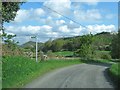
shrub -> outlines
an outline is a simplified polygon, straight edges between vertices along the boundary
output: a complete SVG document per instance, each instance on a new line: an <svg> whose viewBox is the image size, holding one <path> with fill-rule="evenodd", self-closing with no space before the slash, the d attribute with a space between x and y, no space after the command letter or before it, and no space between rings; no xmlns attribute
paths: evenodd
<svg viewBox="0 0 120 90"><path fill-rule="evenodd" d="M53 50L49 50L47 53L48 57L51 57L49 58L54 57L55 57L55 54L51 51Z"/></svg>
<svg viewBox="0 0 120 90"><path fill-rule="evenodd" d="M101 59L106 59L110 60L111 58L111 56L110 55L106 53L107 54L103 53L105 54L101 54Z"/></svg>
<svg viewBox="0 0 120 90"><path fill-rule="evenodd" d="M94 55L94 59L111 59L110 51L102 51L96 50Z"/></svg>

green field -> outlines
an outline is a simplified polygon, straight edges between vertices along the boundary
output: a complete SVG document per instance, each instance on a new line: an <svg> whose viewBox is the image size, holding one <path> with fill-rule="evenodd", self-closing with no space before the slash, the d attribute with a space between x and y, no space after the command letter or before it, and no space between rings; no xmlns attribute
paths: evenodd
<svg viewBox="0 0 120 90"><path fill-rule="evenodd" d="M73 53L75 52L69 51L58 51L60 52L55 52L53 53L59 56L73 56Z"/></svg>
<svg viewBox="0 0 120 90"><path fill-rule="evenodd" d="M111 59L110 55L110 51L102 51L96 50L94 54L94 58L99 59ZM57 52L53 52L54 54L60 56L65 56L63 57L68 56L74 56L74 52L72 51L61 51Z"/></svg>
<svg viewBox="0 0 120 90"><path fill-rule="evenodd" d="M13 56L15 57L8 56L10 57L4 57L2 61L3 67L2 66L3 72L3 78L2 76L3 83L2 81L3 88L11 88L16 87L14 88L18 87L22 87L25 84L29 82L37 77L42 75L49 71L53 70L54 69L66 66L75 64L79 64L81 63L80 60L51 60L43 62L40 62L36 63L34 59L32 60L28 58L19 56Z"/></svg>

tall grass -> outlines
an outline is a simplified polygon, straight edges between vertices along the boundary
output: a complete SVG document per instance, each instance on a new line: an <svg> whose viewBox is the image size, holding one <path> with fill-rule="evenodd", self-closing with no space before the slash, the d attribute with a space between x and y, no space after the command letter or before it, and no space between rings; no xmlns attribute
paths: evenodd
<svg viewBox="0 0 120 90"><path fill-rule="evenodd" d="M63 60L51 60L43 62L38 62L37 64L33 58L33 60L25 57L17 56L11 57L13 56L7 56L9 57L4 57L2 61L2 64L3 68L2 66L3 74L3 78L2 76L3 83L2 81L3 88L12 88L21 87L25 84L29 82L33 79L35 79L35 78L44 74L47 72L52 70L58 68L66 66L75 64L79 64L80 62L80 60L65 60L67 61Z"/></svg>

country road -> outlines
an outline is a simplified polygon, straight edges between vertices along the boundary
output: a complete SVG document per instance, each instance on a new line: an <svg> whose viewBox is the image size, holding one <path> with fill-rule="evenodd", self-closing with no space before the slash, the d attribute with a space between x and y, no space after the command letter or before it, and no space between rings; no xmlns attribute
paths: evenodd
<svg viewBox="0 0 120 90"><path fill-rule="evenodd" d="M24 86L26 87L23 88L112 88L114 87L111 81L106 72L106 68L107 70L108 66L101 65L89 64L79 64L77 65L70 66L63 68L54 70L54 71L48 73L43 76L38 78L30 83Z"/></svg>

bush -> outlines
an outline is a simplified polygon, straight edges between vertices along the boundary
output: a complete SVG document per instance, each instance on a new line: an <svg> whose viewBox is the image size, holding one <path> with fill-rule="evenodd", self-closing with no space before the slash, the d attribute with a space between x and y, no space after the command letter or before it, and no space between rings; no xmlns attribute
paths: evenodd
<svg viewBox="0 0 120 90"><path fill-rule="evenodd" d="M110 60L111 58L111 56L110 55L106 53L107 54L103 53L105 54L101 54L101 59L106 59Z"/></svg>
<svg viewBox="0 0 120 90"><path fill-rule="evenodd" d="M102 51L96 50L94 56L93 54L94 58L95 59L111 59L110 51Z"/></svg>
<svg viewBox="0 0 120 90"><path fill-rule="evenodd" d="M47 56L51 58L51 57L55 57L55 54L51 51L53 50L49 50L47 53Z"/></svg>

